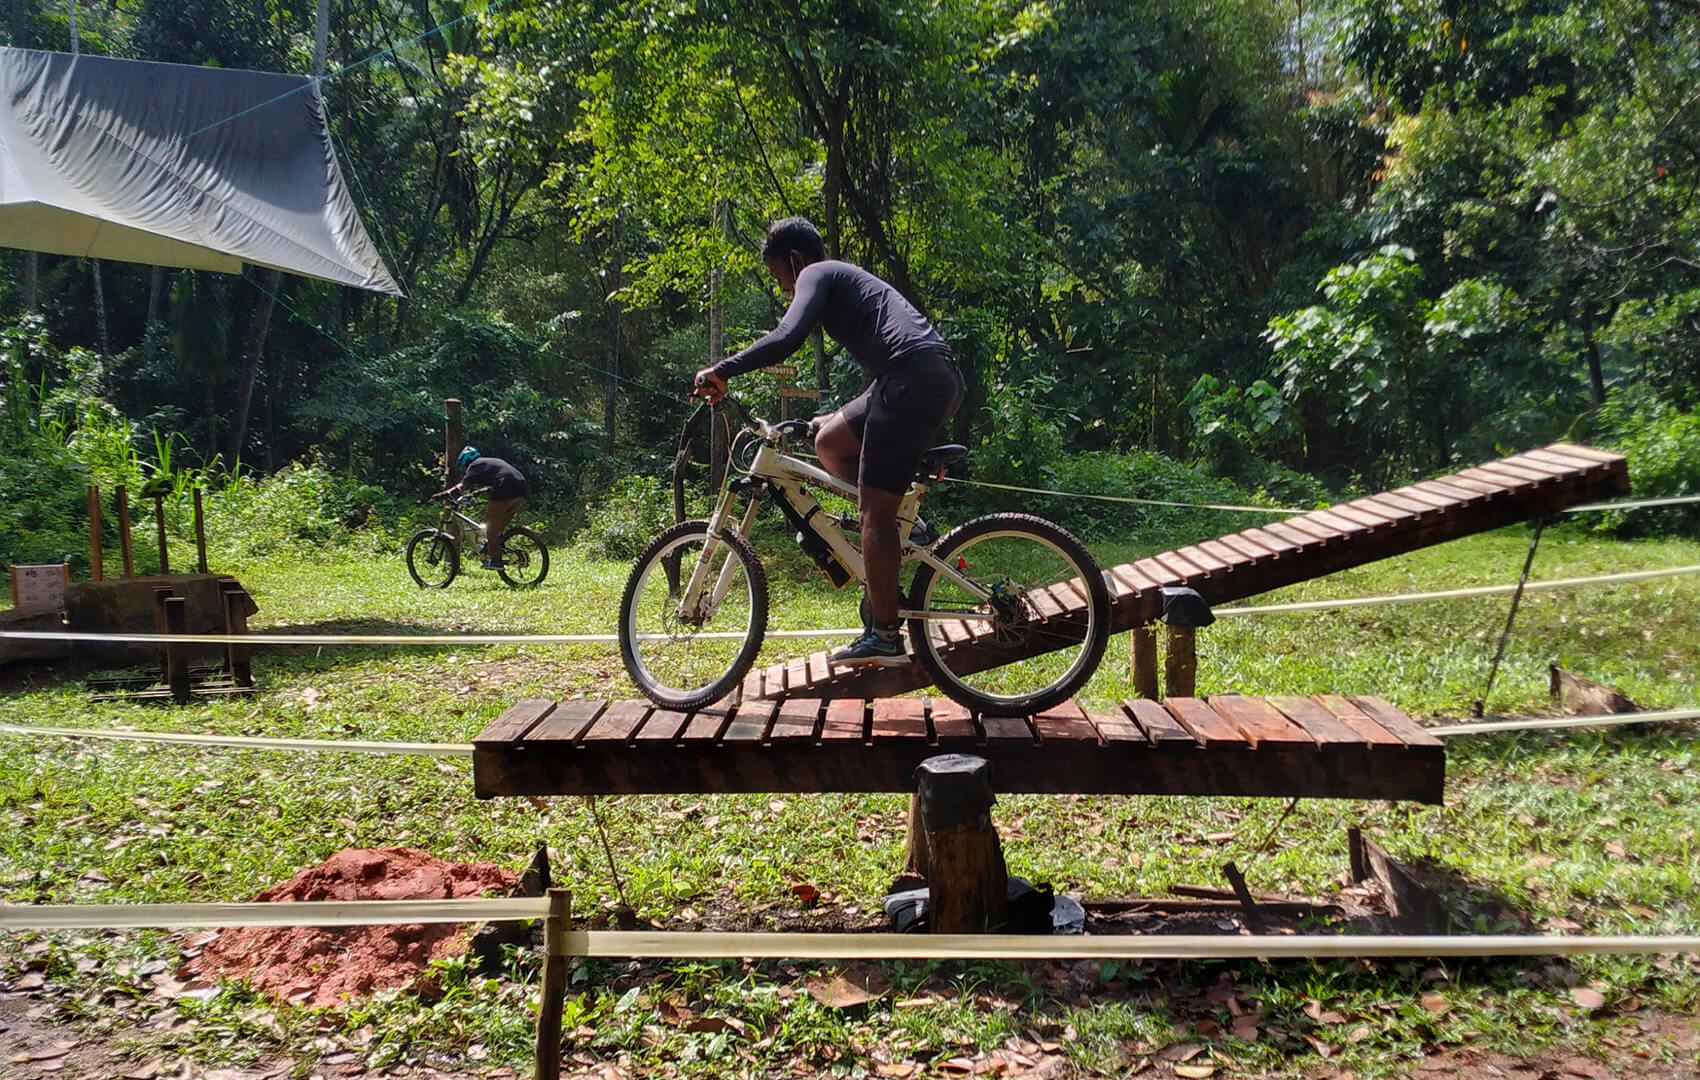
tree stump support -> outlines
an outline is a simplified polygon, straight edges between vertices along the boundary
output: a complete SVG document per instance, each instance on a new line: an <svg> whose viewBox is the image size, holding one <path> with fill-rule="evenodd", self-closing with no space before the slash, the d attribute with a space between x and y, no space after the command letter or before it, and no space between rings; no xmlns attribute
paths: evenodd
<svg viewBox="0 0 1700 1080"><path fill-rule="evenodd" d="M566 936L570 921L571 893L566 889L550 888L547 893L550 904L549 913L544 922L544 961L535 1046L535 1080L558 1080L561 1074L562 1052L562 1023L570 957L566 948Z"/></svg>
<svg viewBox="0 0 1700 1080"><path fill-rule="evenodd" d="M989 812L994 800L990 780L990 763L984 758L962 754L944 754L925 759L915 770L916 789L911 806L906 867L923 866L928 885L928 924L932 933L980 933L1008 923L1007 869Z"/></svg>
<svg viewBox="0 0 1700 1080"><path fill-rule="evenodd" d="M1196 651L1196 629L1215 622L1215 616L1201 595L1192 588L1171 586L1162 588L1163 618L1167 626L1165 665L1165 694L1170 697L1195 697L1197 664Z"/></svg>

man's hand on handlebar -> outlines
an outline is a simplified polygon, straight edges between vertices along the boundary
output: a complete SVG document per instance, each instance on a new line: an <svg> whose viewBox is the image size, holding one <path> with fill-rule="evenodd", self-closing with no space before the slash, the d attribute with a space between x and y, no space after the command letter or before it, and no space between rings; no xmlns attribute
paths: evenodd
<svg viewBox="0 0 1700 1080"><path fill-rule="evenodd" d="M708 367L697 372L695 376L692 397L701 398L713 406L724 399L728 391L727 381Z"/></svg>

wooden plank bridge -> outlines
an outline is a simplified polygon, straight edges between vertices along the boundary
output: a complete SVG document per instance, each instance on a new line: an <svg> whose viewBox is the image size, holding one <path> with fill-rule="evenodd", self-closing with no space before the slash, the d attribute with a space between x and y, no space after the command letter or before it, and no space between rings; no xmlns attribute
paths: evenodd
<svg viewBox="0 0 1700 1080"><path fill-rule="evenodd" d="M1428 546L1550 514L1578 504L1625 493L1628 489L1627 465L1623 456L1564 443L1557 443L1451 474L1264 525L1105 569L1112 600L1111 627L1113 634L1151 623L1161 615L1163 586L1189 586L1214 606ZM825 651L752 671L742 686L743 697L876 697L906 693L929 685L921 665L830 670ZM1008 660L1005 652L977 644L971 640L952 646L954 671L980 670ZM985 657L979 667L959 654L975 650ZM1074 610L1084 612L1084 601L1076 597Z"/></svg>
<svg viewBox="0 0 1700 1080"><path fill-rule="evenodd" d="M989 759L997 791L1018 792L1369 798L1441 802L1445 762L1441 742L1380 697L1259 697L1231 695L1127 701L1110 710L1087 712L1072 702L1030 717L974 717L950 700L913 698L756 700L680 714L636 700L526 700L504 711L474 742L474 786L479 797L588 794L752 792L909 792L918 762L939 753L969 753Z"/></svg>
<svg viewBox="0 0 1700 1080"><path fill-rule="evenodd" d="M1073 701L1028 717L974 717L950 700L892 697L924 686L920 666L831 671L820 652L751 673L738 695L694 713L671 712L643 701L527 700L504 711L474 742L474 781L478 796L638 793L912 791L915 765L936 753L960 751L990 759L996 790L1016 792L1371 798L1440 803L1445 775L1441 743L1381 698L1368 696L1258 697L1227 695L1128 701L1106 711L1086 711ZM1112 630L1145 626L1161 616L1163 586L1189 585L1214 605L1627 491L1626 462L1618 455L1560 443L1459 472L1109 568Z"/></svg>

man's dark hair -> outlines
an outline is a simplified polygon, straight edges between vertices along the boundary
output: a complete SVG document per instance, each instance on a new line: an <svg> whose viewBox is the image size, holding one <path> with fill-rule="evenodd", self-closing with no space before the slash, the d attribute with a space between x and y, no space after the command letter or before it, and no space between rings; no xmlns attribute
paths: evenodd
<svg viewBox="0 0 1700 1080"><path fill-rule="evenodd" d="M817 262L826 259L825 244L817 228L808 220L798 215L774 221L770 226L761 250L762 259L783 259L792 251L800 252L808 263Z"/></svg>

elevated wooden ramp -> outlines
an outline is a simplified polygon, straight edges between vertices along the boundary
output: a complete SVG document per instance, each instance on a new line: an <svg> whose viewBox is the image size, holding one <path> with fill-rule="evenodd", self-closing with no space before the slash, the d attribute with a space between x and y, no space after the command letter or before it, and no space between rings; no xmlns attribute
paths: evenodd
<svg viewBox="0 0 1700 1080"><path fill-rule="evenodd" d="M1623 456L1565 443L1557 443L1447 475L1105 569L1112 600L1112 633L1154 622L1162 613L1162 587L1183 585L1195 589L1213 606L1425 547L1549 514L1575 505L1628 492L1627 465ZM930 685L920 664L885 668L829 669L825 651L750 672L742 687L743 698L832 697L877 697L900 694ZM981 670L1006 658L1006 654L983 648L985 662L977 666L971 641L954 646L956 671Z"/></svg>
<svg viewBox="0 0 1700 1080"><path fill-rule="evenodd" d="M1110 710L1087 712L1072 701L1029 718L974 717L950 700L915 698L751 701L686 714L660 709L645 701L527 700L507 709L474 740L474 779L478 797L663 793L912 792L914 769L923 759L939 753L968 752L990 760L995 791L1016 792L1367 798L1441 803L1445 763L1442 742L1378 697L1219 697L1128 701Z"/></svg>

